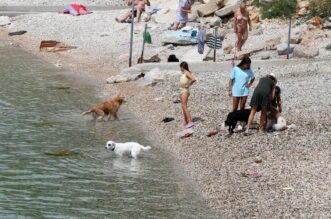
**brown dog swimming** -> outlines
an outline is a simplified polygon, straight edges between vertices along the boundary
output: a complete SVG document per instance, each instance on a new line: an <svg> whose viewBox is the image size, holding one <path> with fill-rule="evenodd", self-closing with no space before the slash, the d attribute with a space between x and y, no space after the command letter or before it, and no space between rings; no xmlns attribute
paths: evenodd
<svg viewBox="0 0 331 219"><path fill-rule="evenodd" d="M119 94L112 98L113 99L108 100L96 105L89 110L80 114L83 115L92 114L93 117L98 119L99 120L103 120L104 117L107 116L109 121L112 116L117 120L118 120L117 112L119 109L121 105L121 104L125 102L125 97L120 94Z"/></svg>

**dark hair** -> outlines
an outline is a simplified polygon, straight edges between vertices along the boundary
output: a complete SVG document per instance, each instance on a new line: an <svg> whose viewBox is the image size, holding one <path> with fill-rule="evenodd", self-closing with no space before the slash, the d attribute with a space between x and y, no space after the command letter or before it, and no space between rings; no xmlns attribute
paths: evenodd
<svg viewBox="0 0 331 219"><path fill-rule="evenodd" d="M248 57L244 57L241 61L237 66L237 67L241 67L246 64L251 64L251 59Z"/></svg>
<svg viewBox="0 0 331 219"><path fill-rule="evenodd" d="M188 71L189 71L188 63L184 61L185 62L181 62L180 65L180 67Z"/></svg>
<svg viewBox="0 0 331 219"><path fill-rule="evenodd" d="M179 62L178 58L173 54L171 54L170 56L169 54L168 61L169 62Z"/></svg>

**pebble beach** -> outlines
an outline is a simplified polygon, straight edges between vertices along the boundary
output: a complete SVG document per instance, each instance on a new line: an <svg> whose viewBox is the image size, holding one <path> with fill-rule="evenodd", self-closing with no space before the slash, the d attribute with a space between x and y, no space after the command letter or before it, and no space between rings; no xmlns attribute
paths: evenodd
<svg viewBox="0 0 331 219"><path fill-rule="evenodd" d="M331 103L329 88L331 84L331 53L324 48L331 38L324 38L319 40L320 55L314 59L297 59L288 61L276 56L275 51L268 52L272 59L267 61L259 60L266 52L253 56L252 68L257 79L269 73L276 74L279 85L282 89L283 111L288 124L295 124L294 128L260 135L254 130L252 136L245 136L240 131L229 137L226 130L221 130L221 126L231 109L231 100L226 93L231 67L228 61L221 63L218 68L211 71L192 71L198 81L192 86L189 107L193 117L198 118L193 129L193 135L182 140L177 135L183 130L179 128L183 116L180 105L173 102L178 99L179 89L178 85L180 72L176 70L159 69L165 77L154 86L146 86L143 78L133 82L109 85L105 84L107 78L120 73L127 65L130 25L116 23L114 18L126 10L97 11L90 15L77 17L55 13L44 13L12 17L10 26L0 28L0 37L11 46L19 46L43 58L50 63L56 66L69 69L72 73L82 77L86 77L110 95L121 92L129 98L128 109L140 120L142 125L160 147L176 160L184 171L197 185L198 190L212 208L228 218L329 218L331 214L330 207L331 186L330 188ZM148 23L154 44L146 46L146 58L158 53L163 63L169 54L175 53L180 59L190 56L196 46L176 47L163 46L157 37L168 28L152 21ZM278 32L283 34L287 27L274 21L273 25L264 25L270 30L250 36L246 47L254 47L257 40L269 40ZM46 39L59 41L78 48L61 53L39 52L39 42ZM141 34L145 25L141 23L135 26L134 51L134 61L139 57L142 40ZM6 33L23 29L28 31L25 35L9 38ZM32 1L36 5L58 5L63 1ZM0 0L0 5L25 5L26 1L9 2ZM167 123L160 122L165 117L174 117L174 121ZM234 41L230 32L224 44ZM211 131L219 131L216 135L209 137L205 136ZM100 5L102 1L88 1L92 5ZM223 53L218 53L218 61L222 61ZM209 65L206 61L200 65ZM104 4L111 5L110 1Z"/></svg>

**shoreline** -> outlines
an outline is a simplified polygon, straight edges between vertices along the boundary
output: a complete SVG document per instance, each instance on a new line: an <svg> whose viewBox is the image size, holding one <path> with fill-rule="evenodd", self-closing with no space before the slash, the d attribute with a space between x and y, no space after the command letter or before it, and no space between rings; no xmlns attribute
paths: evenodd
<svg viewBox="0 0 331 219"><path fill-rule="evenodd" d="M181 141L176 135L179 130L178 125L182 117L179 106L172 103L174 96L178 95L177 76L173 74L173 69L169 72L162 70L167 75L165 79L154 87L144 87L140 81L111 85L105 85L105 91L122 90L130 96L129 109L144 125L149 133L162 144L161 149L174 156L187 176L198 185L199 191L213 209L228 217L253 218L251 217L270 218L279 216L327 218L331 211L327 208L327 196L330 192L327 186L327 174L331 168L327 158L329 151L327 147L330 143L330 109L327 107L331 102L323 97L324 89L307 100L302 97L314 94L313 84L324 85L331 80L327 74L331 72L328 61L318 60L300 60L297 66L283 66L278 67L271 66L255 71L258 78L268 71L276 71L285 90L287 118L288 122L296 124L300 129L266 134L262 136L255 134L250 137L243 137L240 133L230 138L226 137L227 132L222 132L217 136L209 138L205 136L207 132L219 126L229 111L231 101L224 95L229 71L222 69L204 74L198 74L198 83L192 87L192 94L189 107L192 111L193 115L201 117L204 121L196 125L194 135L190 138ZM116 60L117 53L111 58L94 56L97 52L74 51L66 54L55 54L39 53L36 38L30 38L24 35L13 41L20 45L26 50L54 64L59 60L65 68L71 69L73 74L91 76L91 83L105 83L106 77L117 74L124 65L124 61L117 63L114 68L112 61ZM255 181L239 176L240 172L250 172L253 171L261 172L263 176ZM175 116L175 122L163 124L159 121L165 116ZM315 102L325 107L319 113L313 106ZM312 183L299 173L312 177ZM262 164L254 163L255 159L262 159ZM284 191L285 187L293 187L293 191ZM319 76L327 81L319 83ZM319 72L321 66L326 69ZM307 196L312 200L303 200ZM305 167L306 164L316 168ZM320 205L315 203L322 200ZM156 102L155 98L162 98ZM316 198L317 193L320 197Z"/></svg>

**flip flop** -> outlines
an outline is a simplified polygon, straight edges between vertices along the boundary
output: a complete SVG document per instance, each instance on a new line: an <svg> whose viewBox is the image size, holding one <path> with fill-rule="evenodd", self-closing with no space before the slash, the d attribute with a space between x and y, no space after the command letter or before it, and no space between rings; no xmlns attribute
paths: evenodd
<svg viewBox="0 0 331 219"><path fill-rule="evenodd" d="M214 136L215 135L219 132L217 131L212 131L208 133L207 136L208 137Z"/></svg>

